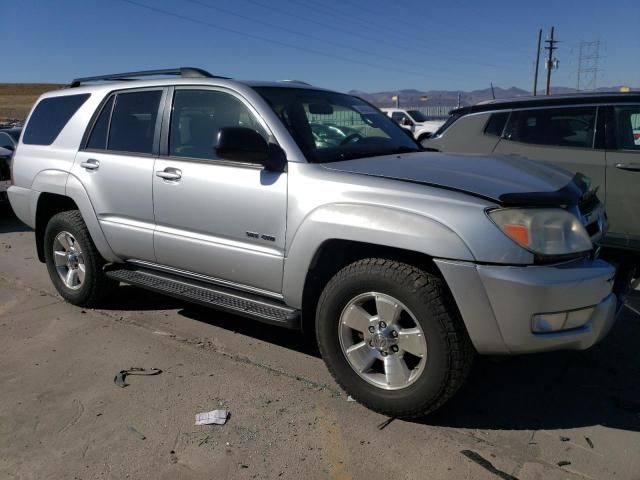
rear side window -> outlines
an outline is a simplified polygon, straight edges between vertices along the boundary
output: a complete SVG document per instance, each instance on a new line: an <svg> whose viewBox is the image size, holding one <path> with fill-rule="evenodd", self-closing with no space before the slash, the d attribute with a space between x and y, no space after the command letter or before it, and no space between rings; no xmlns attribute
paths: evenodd
<svg viewBox="0 0 640 480"><path fill-rule="evenodd" d="M488 135L495 136L501 136L508 118L509 116L509 112L502 112L500 113L495 113L491 115L486 125L484 133Z"/></svg>
<svg viewBox="0 0 640 480"><path fill-rule="evenodd" d="M116 96L109 128L107 150L116 151L153 154L153 145L157 116L162 92L158 90L141 92L121 93Z"/></svg>
<svg viewBox="0 0 640 480"><path fill-rule="evenodd" d="M86 148L103 150L106 149L110 118L115 97L111 96L103 108L95 123L91 134L87 143Z"/></svg>
<svg viewBox="0 0 640 480"><path fill-rule="evenodd" d="M89 98L90 94L78 94L47 98L38 103L30 118L23 137L23 144L40 145L51 145L70 119L85 102Z"/></svg>
<svg viewBox="0 0 640 480"><path fill-rule="evenodd" d="M512 113L505 131L505 137L510 140L532 144L584 148L592 148L595 128L596 107L572 107L570 108L560 108L538 109L516 111Z"/></svg>

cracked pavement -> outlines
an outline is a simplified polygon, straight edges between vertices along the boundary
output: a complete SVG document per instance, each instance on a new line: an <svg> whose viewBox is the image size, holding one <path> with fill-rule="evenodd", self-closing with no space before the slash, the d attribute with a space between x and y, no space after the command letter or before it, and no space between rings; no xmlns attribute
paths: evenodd
<svg viewBox="0 0 640 480"><path fill-rule="evenodd" d="M413 422L397 420L380 429L387 419L347 400L314 350L307 347L299 334L163 297L132 287L120 287L118 295L101 310L80 309L62 301L49 281L46 269L36 258L33 235L8 213L1 213L0 226L0 478L201 479L219 478L348 479L418 478L495 479L640 479L640 314L640 292L634 294L608 338L590 351L478 360L470 378L458 395L435 415ZM194 426L195 413L228 407L231 415L225 426ZM112 381L116 372L131 367L162 368L161 375L127 377L128 387L119 389Z"/></svg>

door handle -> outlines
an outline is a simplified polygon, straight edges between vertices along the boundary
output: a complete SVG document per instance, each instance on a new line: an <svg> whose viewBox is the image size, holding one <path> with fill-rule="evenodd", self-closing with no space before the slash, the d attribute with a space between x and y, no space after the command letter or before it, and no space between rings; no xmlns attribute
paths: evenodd
<svg viewBox="0 0 640 480"><path fill-rule="evenodd" d="M640 164L633 164L635 163L628 164L622 163L618 163L614 166L619 169L629 171L640 172Z"/></svg>
<svg viewBox="0 0 640 480"><path fill-rule="evenodd" d="M97 160L93 159L87 159L89 160L80 163L80 166L85 169L93 171L98 169L100 164L101 163Z"/></svg>
<svg viewBox="0 0 640 480"><path fill-rule="evenodd" d="M182 176L181 170L174 168L170 168L168 167L161 171L156 171L156 176L157 176L166 180L175 181L180 180Z"/></svg>

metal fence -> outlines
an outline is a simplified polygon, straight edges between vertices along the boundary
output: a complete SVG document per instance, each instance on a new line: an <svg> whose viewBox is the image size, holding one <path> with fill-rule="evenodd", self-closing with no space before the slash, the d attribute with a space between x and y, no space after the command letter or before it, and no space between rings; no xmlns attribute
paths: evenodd
<svg viewBox="0 0 640 480"><path fill-rule="evenodd" d="M449 112L457 107L450 105L429 105L431 106L402 107L403 110L418 110L426 116L431 119L445 119L449 117Z"/></svg>
<svg viewBox="0 0 640 480"><path fill-rule="evenodd" d="M347 127L359 129L365 129L369 126L364 123L361 116L357 112L348 110L336 110L329 115L313 114L308 114L309 121L312 123L331 124L342 127ZM417 110L421 112L430 119L446 119L449 115L449 111L456 107L452 106L422 106L420 107L401 107L405 110Z"/></svg>

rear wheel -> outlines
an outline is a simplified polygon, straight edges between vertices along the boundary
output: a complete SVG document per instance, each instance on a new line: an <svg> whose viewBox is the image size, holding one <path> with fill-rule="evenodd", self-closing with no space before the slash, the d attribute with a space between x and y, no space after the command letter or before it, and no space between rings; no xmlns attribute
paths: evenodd
<svg viewBox="0 0 640 480"><path fill-rule="evenodd" d="M54 215L48 223L45 231L44 242L45 260L50 277L55 287L63 298L73 304L85 307L94 307L109 294L117 286L117 282L107 278L102 269L105 263L94 245L87 228L79 211L66 211Z"/></svg>
<svg viewBox="0 0 640 480"><path fill-rule="evenodd" d="M424 271L407 264L383 259L364 259L347 266L332 278L322 293L317 310L316 327L319 348L330 371L338 383L358 401L371 409L390 416L408 418L426 415L440 406L454 394L465 379L472 364L473 350L456 308L441 279Z"/></svg>

